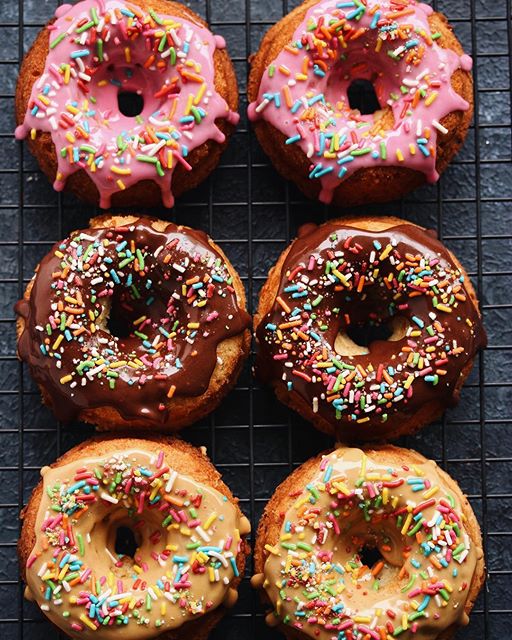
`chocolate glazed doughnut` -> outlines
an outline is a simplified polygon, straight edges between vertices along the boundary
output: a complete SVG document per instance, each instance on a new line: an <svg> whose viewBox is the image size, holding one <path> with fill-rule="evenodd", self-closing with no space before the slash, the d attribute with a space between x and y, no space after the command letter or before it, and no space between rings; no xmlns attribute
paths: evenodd
<svg viewBox="0 0 512 640"><path fill-rule="evenodd" d="M60 420L76 419L99 424L101 429L130 428L158 428L174 430L191 423L213 410L235 382L249 347L249 317L245 309L245 296L242 283L224 254L205 233L171 223L132 216L104 217L93 219L89 229L77 231L60 243L43 259L23 298L16 306L18 317L18 354L28 365L48 404Z"/></svg>
<svg viewBox="0 0 512 640"><path fill-rule="evenodd" d="M475 293L467 275L453 254L427 230L396 218L334 220L318 227L308 225L282 254L262 290L254 323L259 351L256 368L259 377L273 386L279 399L297 411L321 430L335 435L343 441L377 440L409 433L432 421L457 400L476 353L487 344ZM369 331L368 344L354 342L351 336L361 330Z"/></svg>

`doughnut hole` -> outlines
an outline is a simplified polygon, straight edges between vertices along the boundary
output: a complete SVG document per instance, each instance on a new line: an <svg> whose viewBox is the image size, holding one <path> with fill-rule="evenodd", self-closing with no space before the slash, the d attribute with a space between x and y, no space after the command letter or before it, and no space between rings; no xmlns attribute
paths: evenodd
<svg viewBox="0 0 512 640"><path fill-rule="evenodd" d="M365 597L365 609L383 600L383 596L396 597L397 592L408 579L407 575L400 575L404 560L402 553L404 547L408 542L404 540L399 531L393 528L394 520L390 520L389 527L385 524L372 528L358 521L354 521L348 532L340 536L337 544L334 549L334 560L345 566L349 566L352 570L352 578L345 581L348 599L355 597L360 597L361 591Z"/></svg>
<svg viewBox="0 0 512 640"><path fill-rule="evenodd" d="M146 121L161 109L166 103L169 94L178 94L181 89L179 78L167 94L161 90L164 80L159 70L152 68L145 68L142 64L131 62L140 56L148 57L142 42L135 46L131 59L126 60L123 47L109 47L109 64L103 64L98 66L91 80L91 92L98 97L94 105L95 110L112 124L117 122L123 127L130 129L137 125L139 117ZM119 126L114 128L119 131Z"/></svg>
<svg viewBox="0 0 512 640"><path fill-rule="evenodd" d="M103 518L99 518L93 526L90 535L99 554L99 560L95 562L95 566L101 566L102 571L110 571L119 578L126 578L133 574L133 566L151 562L151 552L161 553L170 542L171 534L161 526L161 514L155 509L145 509L142 514L130 514L122 506L106 512Z"/></svg>
<svg viewBox="0 0 512 640"><path fill-rule="evenodd" d="M131 91L119 91L117 97L118 107L120 112L127 117L134 117L142 113L144 106L144 98L140 93Z"/></svg>
<svg viewBox="0 0 512 640"><path fill-rule="evenodd" d="M368 59L364 51L350 51L346 58L341 58L332 68L328 74L325 89L326 100L337 107L358 112L360 120L372 123L379 123L384 130L392 130L395 124L395 119L392 108L386 103L386 91L389 91L389 78L395 77L397 73L396 69L385 60L382 66L377 67ZM397 79L396 90L400 95L400 84ZM376 46L372 40L367 45L372 49Z"/></svg>
<svg viewBox="0 0 512 640"><path fill-rule="evenodd" d="M115 534L115 551L117 555L126 556L133 558L138 547L136 532L128 525L118 525Z"/></svg>
<svg viewBox="0 0 512 640"><path fill-rule="evenodd" d="M370 80L362 79L354 79L347 88L347 93L349 104L351 109L356 109L363 115L373 114L381 108L373 85Z"/></svg>
<svg viewBox="0 0 512 640"><path fill-rule="evenodd" d="M372 353L372 346L376 346L376 343L389 342L391 343L400 341L405 337L409 324L406 318L402 316L396 316L385 321L381 321L377 318L351 324L337 335L334 346L336 352L341 356L351 356L364 355Z"/></svg>

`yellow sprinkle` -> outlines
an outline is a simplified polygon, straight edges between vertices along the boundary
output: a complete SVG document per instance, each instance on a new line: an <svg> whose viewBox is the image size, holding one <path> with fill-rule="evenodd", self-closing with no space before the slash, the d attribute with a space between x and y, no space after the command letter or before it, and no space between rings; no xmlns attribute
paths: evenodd
<svg viewBox="0 0 512 640"><path fill-rule="evenodd" d="M189 115L190 113L191 107L193 106L194 96L193 94L190 94L187 101L186 107L184 113L185 115Z"/></svg>
<svg viewBox="0 0 512 640"><path fill-rule="evenodd" d="M449 307L443 304L438 304L436 308L438 310L448 313L452 313L452 309Z"/></svg>
<svg viewBox="0 0 512 640"><path fill-rule="evenodd" d="M117 361L110 364L110 368L114 369L117 368L124 366L128 363L127 362L126 360L120 360L122 361Z"/></svg>
<svg viewBox="0 0 512 640"><path fill-rule="evenodd" d="M111 168L111 171L116 174L121 175L130 175L131 173L131 169L129 168L124 168L117 165L113 165Z"/></svg>
<svg viewBox="0 0 512 640"><path fill-rule="evenodd" d="M396 155L399 162L403 162L404 160L404 158L401 150L399 149L396 150Z"/></svg>
<svg viewBox="0 0 512 640"><path fill-rule="evenodd" d="M381 253L379 257L379 260L384 260L390 253L392 249L392 245L390 244L389 243Z"/></svg>
<svg viewBox="0 0 512 640"><path fill-rule="evenodd" d="M200 327L200 323L192 322L193 323L188 323L187 327L191 329L196 329Z"/></svg>
<svg viewBox="0 0 512 640"><path fill-rule="evenodd" d="M209 566L211 567L208 567L209 578L210 582L214 582L215 580L215 576L213 567Z"/></svg>
<svg viewBox="0 0 512 640"><path fill-rule="evenodd" d="M217 513L215 512L213 512L208 518L204 524L203 528L207 531L211 526L217 517Z"/></svg>
<svg viewBox="0 0 512 640"><path fill-rule="evenodd" d="M71 381L72 381L72 375L69 374L60 378L60 382L61 384L65 384Z"/></svg>
<svg viewBox="0 0 512 640"><path fill-rule="evenodd" d="M96 625L83 613L80 616L80 620L93 631L96 631L97 629Z"/></svg>
<svg viewBox="0 0 512 640"><path fill-rule="evenodd" d="M66 106L66 110L74 115L78 114L79 112L79 110L77 108L70 104L69 104L67 105Z"/></svg>
<svg viewBox="0 0 512 640"><path fill-rule="evenodd" d="M388 487L384 487L382 492L383 504L385 505L388 503L389 499L389 491Z"/></svg>
<svg viewBox="0 0 512 640"><path fill-rule="evenodd" d="M32 128L30 132L30 136L32 140L35 140L37 132L35 128Z"/></svg>
<svg viewBox="0 0 512 640"><path fill-rule="evenodd" d="M333 486L345 495L350 495L350 490L347 485L343 482L332 482Z"/></svg>
<svg viewBox="0 0 512 640"><path fill-rule="evenodd" d="M62 334L60 334L55 341L52 348L54 350L58 349L59 345L60 345L64 337L64 335Z"/></svg>
<svg viewBox="0 0 512 640"><path fill-rule="evenodd" d="M425 106L430 106L436 99L438 95L438 92L433 92L426 98L425 102Z"/></svg>
<svg viewBox="0 0 512 640"><path fill-rule="evenodd" d="M141 567L137 565L134 564L133 566L133 570L138 574L141 574L143 571Z"/></svg>
<svg viewBox="0 0 512 640"><path fill-rule="evenodd" d="M130 63L131 61L131 52L129 47L125 47L124 51L125 57L126 62Z"/></svg>
<svg viewBox="0 0 512 640"><path fill-rule="evenodd" d="M403 526L401 530L401 534L404 535L406 534L408 530L412 520L412 516L413 517L411 512L409 512Z"/></svg>
<svg viewBox="0 0 512 640"><path fill-rule="evenodd" d="M176 386L175 385L171 385L168 391L167 396L168 398L172 398L173 397L176 390Z"/></svg>
<svg viewBox="0 0 512 640"><path fill-rule="evenodd" d="M349 286L346 277L340 272L336 269L332 269L332 273L341 281L344 286Z"/></svg>
<svg viewBox="0 0 512 640"><path fill-rule="evenodd" d="M121 179L118 179L116 182L116 183L120 190L125 190L126 188L125 184L124 183Z"/></svg>
<svg viewBox="0 0 512 640"><path fill-rule="evenodd" d="M279 552L277 548L268 544L265 545L265 550L267 551L273 555L279 555Z"/></svg>
<svg viewBox="0 0 512 640"><path fill-rule="evenodd" d="M203 97L207 87L206 83L203 83L199 89L194 100L194 104L197 105L200 103Z"/></svg>
<svg viewBox="0 0 512 640"><path fill-rule="evenodd" d="M409 146L409 150L411 155L415 155L416 153L416 148L414 144L410 143Z"/></svg>
<svg viewBox="0 0 512 640"><path fill-rule="evenodd" d="M409 375L409 376L406 381L405 380L404 387L405 389L409 389L409 388L414 380L414 375Z"/></svg>
<svg viewBox="0 0 512 640"><path fill-rule="evenodd" d="M423 497L427 499L428 499L434 495L436 494L439 489L439 486L437 485L432 487L425 492L423 493Z"/></svg>
<svg viewBox="0 0 512 640"><path fill-rule="evenodd" d="M402 618L402 628L405 630L409 629L408 628L408 623L407 614L405 613L403 613Z"/></svg>

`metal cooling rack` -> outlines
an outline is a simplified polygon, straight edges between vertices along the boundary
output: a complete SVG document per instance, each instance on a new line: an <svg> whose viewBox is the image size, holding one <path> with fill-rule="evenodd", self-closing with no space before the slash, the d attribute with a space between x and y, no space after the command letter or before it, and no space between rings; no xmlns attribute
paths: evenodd
<svg viewBox="0 0 512 640"><path fill-rule="evenodd" d="M458 406L440 422L401 442L439 461L459 482L469 497L481 524L486 547L489 578L472 615L470 625L456 637L467 640L510 638L512 611L509 594L512 583L512 438L507 436L512 426L511 380L512 314L510 279L512 272L512 214L510 8L508 0L438 0L434 6L448 15L466 51L474 55L475 117L465 147L437 185L420 189L403 202L365 209L371 213L395 214L434 228L465 265L478 289L489 338L489 349L479 357ZM67 195L57 196L24 147L14 141L14 92L19 62L38 31L53 13L58 0L0 0L0 247L0 636L1 640L56 638L56 633L32 604L25 602L19 581L15 546L18 534L18 514L36 483L40 467L92 434L91 428L81 424L62 426L44 407L27 371L16 361L13 303L20 297L39 259L73 228L84 228L95 211ZM219 242L243 277L252 307L269 268L302 222L331 218L335 212L306 201L294 188L279 178L261 152L243 117L220 166L208 182L180 201L173 213L161 209L153 214L205 229ZM210 419L182 433L195 444L204 444L256 528L261 511L276 485L298 464L331 443L281 406L267 389L261 389L251 377L249 362L236 388ZM255 51L265 30L297 4L299 0L194 0L188 4L209 21L215 32L224 35L236 66L241 92L241 114L246 110L245 90L248 54ZM234 610L213 633L211 638L227 640L242 637L261 640L283 637L265 627L262 610L246 579Z"/></svg>

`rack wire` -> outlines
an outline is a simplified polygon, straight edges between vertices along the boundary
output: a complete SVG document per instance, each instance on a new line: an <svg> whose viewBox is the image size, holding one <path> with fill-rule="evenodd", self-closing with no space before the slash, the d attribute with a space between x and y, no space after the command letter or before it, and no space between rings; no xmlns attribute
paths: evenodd
<svg viewBox="0 0 512 640"><path fill-rule="evenodd" d="M507 0L497 0L490 5L482 0L437 0L433 6L448 15L466 51L474 55L475 105L474 122L464 148L437 185L420 189L402 202L365 209L371 213L397 214L438 230L439 236L461 258L478 290L489 339L488 351L481 354L463 391L460 405L417 435L401 441L435 459L457 479L469 498L481 524L487 556L488 580L472 614L470 626L456 636L465 640L510 638L512 566L512 438L508 437L512 422L511 383L512 317L509 281L512 273L511 50L511 7ZM37 262L56 241L75 228L84 228L95 212L72 197L54 193L23 144L14 142L14 94L18 65L37 32L52 15L58 0L0 0L0 189L0 457L0 636L3 640L59 637L33 605L23 600L23 587L19 581L15 546L19 530L18 514L38 479L39 468L93 433L90 427L80 424L62 425L40 404L40 397L26 369L16 360L13 303L21 296ZM239 78L242 121L217 171L205 184L181 200L173 211L153 211L155 215L202 228L218 240L242 276L253 308L269 267L303 222L331 218L335 212L308 201L276 175L255 140L245 118L247 56L256 49L265 30L300 2L283 0L193 0L187 4L209 21L213 30L226 38ZM182 434L195 444L204 444L256 527L261 511L277 484L298 464L332 443L283 407L252 378L249 361L235 390L209 419ZM266 628L258 599L245 578L236 607L212 635L213 639L249 638L265 640L282 636Z"/></svg>

